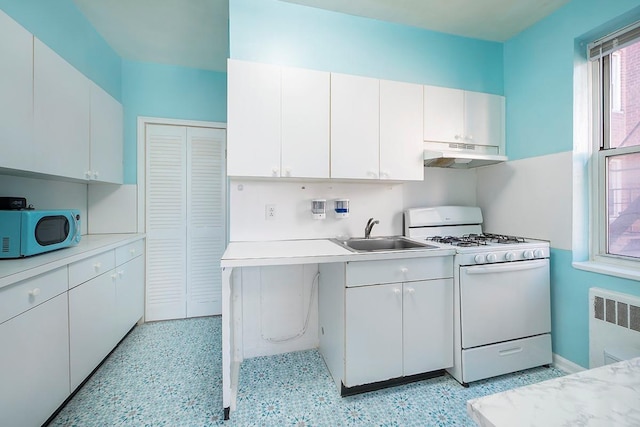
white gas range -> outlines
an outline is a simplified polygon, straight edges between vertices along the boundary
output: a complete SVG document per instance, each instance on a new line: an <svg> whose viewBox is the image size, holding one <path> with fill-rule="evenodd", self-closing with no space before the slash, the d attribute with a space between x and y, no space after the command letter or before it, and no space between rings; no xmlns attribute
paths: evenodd
<svg viewBox="0 0 640 427"><path fill-rule="evenodd" d="M519 237L482 233L482 213L478 207L440 206L436 207L409 209L405 213L405 237L447 248L455 248L454 267L454 365L447 371L462 384L466 386L469 382L552 363L550 305L549 253L549 242Z"/></svg>

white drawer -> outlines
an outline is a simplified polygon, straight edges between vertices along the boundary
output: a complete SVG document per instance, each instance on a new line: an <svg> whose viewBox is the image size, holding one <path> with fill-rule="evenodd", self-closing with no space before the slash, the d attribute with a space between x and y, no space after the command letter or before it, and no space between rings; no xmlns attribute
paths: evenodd
<svg viewBox="0 0 640 427"><path fill-rule="evenodd" d="M9 319L58 295L67 291L67 268L66 266L8 286L0 290L0 324Z"/></svg>
<svg viewBox="0 0 640 427"><path fill-rule="evenodd" d="M144 240L139 240L115 249L115 261L116 265L120 265L125 263L136 257L141 256L144 252L145 247Z"/></svg>
<svg viewBox="0 0 640 427"><path fill-rule="evenodd" d="M444 257L433 257L367 261L360 261L348 262L346 266L346 287L372 284L377 284L403 282L419 280L426 280L452 277L453 269L453 256L446 256Z"/></svg>
<svg viewBox="0 0 640 427"><path fill-rule="evenodd" d="M115 259L114 250L108 251L69 265L69 289L74 287L108 271L115 268Z"/></svg>
<svg viewBox="0 0 640 427"><path fill-rule="evenodd" d="M463 382L470 382L547 364L552 363L551 334L542 335L480 347L462 351L462 364Z"/></svg>

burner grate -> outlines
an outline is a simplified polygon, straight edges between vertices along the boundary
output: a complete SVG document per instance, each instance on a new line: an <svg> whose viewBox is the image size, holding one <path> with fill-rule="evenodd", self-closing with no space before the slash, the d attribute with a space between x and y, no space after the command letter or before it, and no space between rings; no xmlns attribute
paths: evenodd
<svg viewBox="0 0 640 427"><path fill-rule="evenodd" d="M449 244L453 246L464 247L482 246L494 243L495 244L517 244L526 242L524 238L513 236L488 233L482 234L469 234L461 236L436 236L428 237L426 240L444 244Z"/></svg>

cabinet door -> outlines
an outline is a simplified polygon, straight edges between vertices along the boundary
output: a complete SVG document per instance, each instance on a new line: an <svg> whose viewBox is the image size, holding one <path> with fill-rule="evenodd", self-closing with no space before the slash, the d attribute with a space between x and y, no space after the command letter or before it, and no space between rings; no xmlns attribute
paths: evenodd
<svg viewBox="0 0 640 427"><path fill-rule="evenodd" d="M25 170L32 170L34 162L33 150L33 35L0 10L0 65L0 153L0 167L4 167Z"/></svg>
<svg viewBox="0 0 640 427"><path fill-rule="evenodd" d="M388 284L346 288L345 365L344 385L348 387L396 378L402 376L402 284Z"/></svg>
<svg viewBox="0 0 640 427"><path fill-rule="evenodd" d="M356 76L337 74L331 74L331 178L379 179L379 80Z"/></svg>
<svg viewBox="0 0 640 427"><path fill-rule="evenodd" d="M130 330L143 315L144 309L144 257L140 256L116 268L117 275L116 284L116 308L113 314L115 319L116 339L119 340Z"/></svg>
<svg viewBox="0 0 640 427"><path fill-rule="evenodd" d="M423 85L380 80L380 178L395 180L423 180L424 174L422 125L423 115Z"/></svg>
<svg viewBox="0 0 640 427"><path fill-rule="evenodd" d="M114 316L116 305L115 283L116 277L115 271L112 270L68 291L69 299L69 327L71 391L75 389L107 355L113 348L117 342L114 324Z"/></svg>
<svg viewBox="0 0 640 427"><path fill-rule="evenodd" d="M34 40L34 148L38 155L35 159L37 172L77 179L88 179L86 174L89 169L90 113L90 89L89 80L52 50L37 39Z"/></svg>
<svg viewBox="0 0 640 427"><path fill-rule="evenodd" d="M464 130L463 114L464 108L464 91L460 90L433 86L424 86L424 123L423 136L425 141L442 142L463 142Z"/></svg>
<svg viewBox="0 0 640 427"><path fill-rule="evenodd" d="M329 144L330 74L326 72L283 67L282 72L282 129L281 150L282 154L281 167L281 177L329 178Z"/></svg>
<svg viewBox="0 0 640 427"><path fill-rule="evenodd" d="M228 79L227 176L260 176L265 177L280 176L281 104L281 96L280 67L271 65L228 60Z"/></svg>
<svg viewBox="0 0 640 427"><path fill-rule="evenodd" d="M403 358L404 372L405 376L447 368L453 366L453 279L440 279L407 283L403 284L403 347L404 351Z"/></svg>
<svg viewBox="0 0 640 427"><path fill-rule="evenodd" d="M122 105L96 84L91 81L90 140L90 161L91 179L102 182L121 184L123 180L123 112Z"/></svg>
<svg viewBox="0 0 640 427"><path fill-rule="evenodd" d="M465 92L465 140L470 143L482 145L489 145L502 147L501 152L504 153L504 134L505 130L504 115L504 97L497 95L475 92Z"/></svg>
<svg viewBox="0 0 640 427"><path fill-rule="evenodd" d="M2 386L0 386L0 426L41 426L56 409L69 395L69 346L67 306L67 296L66 292L0 325L0 342L2 346L0 353L0 375Z"/></svg>

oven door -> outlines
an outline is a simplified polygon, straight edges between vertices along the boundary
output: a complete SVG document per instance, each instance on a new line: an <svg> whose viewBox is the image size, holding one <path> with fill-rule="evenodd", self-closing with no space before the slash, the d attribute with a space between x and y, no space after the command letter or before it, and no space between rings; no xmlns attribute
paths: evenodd
<svg viewBox="0 0 640 427"><path fill-rule="evenodd" d="M497 264L460 267L459 281L460 285L460 305L462 347L464 349L547 333L551 331L549 259L536 260Z"/></svg>

